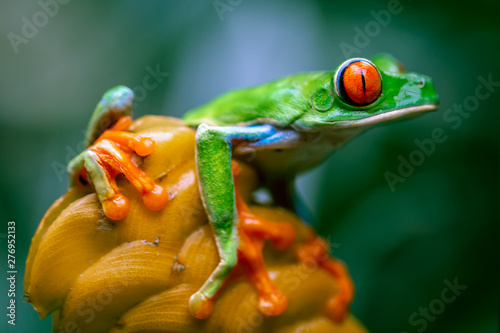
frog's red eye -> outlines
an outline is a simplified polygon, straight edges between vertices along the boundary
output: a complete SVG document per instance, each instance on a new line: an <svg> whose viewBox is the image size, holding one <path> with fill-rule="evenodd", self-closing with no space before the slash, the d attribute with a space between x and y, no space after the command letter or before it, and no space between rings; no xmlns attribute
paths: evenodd
<svg viewBox="0 0 500 333"><path fill-rule="evenodd" d="M379 72L375 65L368 61L369 60L358 58L360 59L351 59L342 64L337 72L335 79L336 92L343 101L354 106L362 106L367 105L375 101L380 95L382 88L382 80Z"/></svg>

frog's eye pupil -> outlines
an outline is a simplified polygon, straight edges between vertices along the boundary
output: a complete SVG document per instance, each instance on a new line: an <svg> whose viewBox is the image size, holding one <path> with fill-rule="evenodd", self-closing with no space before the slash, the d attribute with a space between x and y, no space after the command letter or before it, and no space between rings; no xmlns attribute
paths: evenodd
<svg viewBox="0 0 500 333"><path fill-rule="evenodd" d="M337 92L340 98L345 102L351 105L358 106L362 106L370 104L376 100L380 95L382 88L382 82L380 74L376 67L369 61L362 59L354 59L356 60L346 62L340 67L337 75L336 84Z"/></svg>

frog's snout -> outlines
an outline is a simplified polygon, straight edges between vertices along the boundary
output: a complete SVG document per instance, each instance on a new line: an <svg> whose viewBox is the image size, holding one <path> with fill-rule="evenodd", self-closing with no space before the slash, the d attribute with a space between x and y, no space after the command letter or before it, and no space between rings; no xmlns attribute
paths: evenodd
<svg viewBox="0 0 500 333"><path fill-rule="evenodd" d="M434 105L436 110L439 103L439 97L434 86L434 84L431 78L425 75L413 73L405 73L405 80L406 82L400 89L399 95L401 99L399 102L399 107L404 107L422 105L426 104L430 105Z"/></svg>
<svg viewBox="0 0 500 333"><path fill-rule="evenodd" d="M439 96L436 91L434 87L434 85L431 79L429 78L429 79L424 81L421 88L423 91L422 95L425 101L430 104L434 104L436 106L436 110L439 104Z"/></svg>

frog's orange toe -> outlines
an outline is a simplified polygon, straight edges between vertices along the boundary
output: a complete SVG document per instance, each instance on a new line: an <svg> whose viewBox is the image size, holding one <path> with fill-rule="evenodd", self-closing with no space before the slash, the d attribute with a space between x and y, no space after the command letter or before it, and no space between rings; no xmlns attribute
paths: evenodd
<svg viewBox="0 0 500 333"><path fill-rule="evenodd" d="M119 220L125 217L128 213L130 205L128 200L125 196L121 194L117 194L111 198L106 199L102 204L104 214L110 219L115 220Z"/></svg>
<svg viewBox="0 0 500 333"><path fill-rule="evenodd" d="M288 305L288 300L285 295L277 290L273 293L267 294L260 297L258 307L259 311L263 314L269 316L275 316L279 315L285 311Z"/></svg>
<svg viewBox="0 0 500 333"><path fill-rule="evenodd" d="M348 300L342 299L342 297L337 297L340 295L335 295L328 300L326 308L326 312L328 317L335 322L342 323L345 319L349 311L350 303Z"/></svg>
<svg viewBox="0 0 500 333"><path fill-rule="evenodd" d="M155 147L155 141L149 138L140 138L139 142L136 142L133 146L134 151L140 156L146 156L152 153Z"/></svg>
<svg viewBox="0 0 500 333"><path fill-rule="evenodd" d="M199 292L197 292L190 297L189 304L189 310L192 316L198 319L204 319L209 317L213 311L213 299L211 299Z"/></svg>
<svg viewBox="0 0 500 333"><path fill-rule="evenodd" d="M146 207L152 210L158 210L164 208L167 203L169 198L168 193L166 190L159 185L156 184L151 191L147 192L143 195L143 201Z"/></svg>

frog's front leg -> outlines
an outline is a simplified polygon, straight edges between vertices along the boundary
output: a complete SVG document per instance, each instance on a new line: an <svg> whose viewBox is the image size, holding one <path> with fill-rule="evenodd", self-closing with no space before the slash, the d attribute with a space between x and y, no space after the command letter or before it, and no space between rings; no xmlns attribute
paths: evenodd
<svg viewBox="0 0 500 333"><path fill-rule="evenodd" d="M220 258L219 264L205 283L190 299L189 309L196 318L206 318L211 314L213 307L213 299L231 273L238 260L238 250L243 251L247 249L254 252L251 257L257 258L254 247L248 247L249 242L243 242L244 247L240 247L240 237L238 233L238 225L239 221L232 168L232 153L233 145L244 146L273 136L278 132L273 126L265 125L246 127L231 126L225 127L214 127L203 124L198 127L196 138L197 144L197 167L201 194L207 215L212 226ZM282 312L287 305L281 294L276 294L275 297L267 298L270 303L274 301L284 303L284 307L280 306ZM263 306L261 312L273 307L268 304ZM272 310L268 314L277 314L281 311ZM259 266L263 268L263 260Z"/></svg>
<svg viewBox="0 0 500 333"><path fill-rule="evenodd" d="M130 115L134 97L132 90L124 86L118 86L107 91L98 104L93 114L86 134L88 147L68 164L68 171L70 178L70 186L86 186L89 181L93 184L98 198L102 205L104 214L110 219L117 220L126 216L129 210L129 203L126 197L119 192L115 179L118 174L123 173L126 177L142 195L144 203L149 209L161 209L166 203L168 199L168 193L151 179L131 161L131 157L133 152L140 156L148 156L154 149L155 143L152 139L127 132L132 120Z"/></svg>

